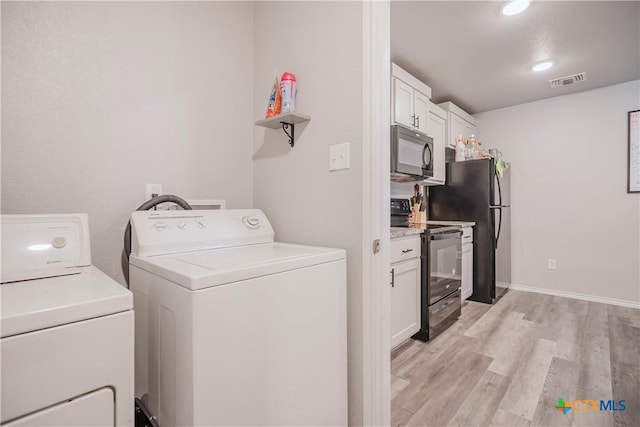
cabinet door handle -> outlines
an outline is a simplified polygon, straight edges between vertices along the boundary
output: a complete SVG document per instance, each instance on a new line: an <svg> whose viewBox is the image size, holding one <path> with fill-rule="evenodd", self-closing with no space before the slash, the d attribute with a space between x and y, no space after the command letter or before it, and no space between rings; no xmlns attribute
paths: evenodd
<svg viewBox="0 0 640 427"><path fill-rule="evenodd" d="M419 120L419 116L416 116L417 123L416 127L419 128L420 128Z"/></svg>
<svg viewBox="0 0 640 427"><path fill-rule="evenodd" d="M415 114L411 116L412 118L412 126L415 127L416 127L416 116Z"/></svg>
<svg viewBox="0 0 640 427"><path fill-rule="evenodd" d="M393 267L391 270L391 286L394 287L395 277L395 270Z"/></svg>
<svg viewBox="0 0 640 427"><path fill-rule="evenodd" d="M413 251L413 249L408 249L400 251L404 254L408 253Z"/></svg>

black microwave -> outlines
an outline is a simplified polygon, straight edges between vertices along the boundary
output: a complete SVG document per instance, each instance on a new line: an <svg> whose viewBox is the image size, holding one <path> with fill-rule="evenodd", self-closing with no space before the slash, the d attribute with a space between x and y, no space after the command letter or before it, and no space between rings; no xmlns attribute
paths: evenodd
<svg viewBox="0 0 640 427"><path fill-rule="evenodd" d="M391 164L391 179L394 181L418 181L433 177L433 139L426 135L398 125L395 125L391 127L391 150L390 154Z"/></svg>

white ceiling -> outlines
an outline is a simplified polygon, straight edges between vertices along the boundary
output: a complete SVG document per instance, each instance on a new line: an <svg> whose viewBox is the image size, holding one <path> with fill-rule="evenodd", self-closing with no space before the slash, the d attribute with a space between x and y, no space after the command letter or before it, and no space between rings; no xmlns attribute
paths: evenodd
<svg viewBox="0 0 640 427"><path fill-rule="evenodd" d="M391 5L391 60L433 88L433 102L452 101L472 114L527 102L591 89L632 80L640 79L640 1L535 1L521 14L509 17L501 14L501 8L506 2L480 1L393 1ZM581 72L587 72L587 81L554 89L550 88L548 80ZM535 63L548 58L555 60L555 66L546 71L533 72L530 67Z"/></svg>

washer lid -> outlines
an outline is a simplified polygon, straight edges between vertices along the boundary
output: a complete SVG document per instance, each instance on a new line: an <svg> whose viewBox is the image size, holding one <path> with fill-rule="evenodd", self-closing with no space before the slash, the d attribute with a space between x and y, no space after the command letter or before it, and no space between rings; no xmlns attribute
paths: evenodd
<svg viewBox="0 0 640 427"><path fill-rule="evenodd" d="M1 337L6 337L99 317L133 309L132 293L96 268L91 266L81 268L78 274L3 284L0 288L1 312Z"/></svg>
<svg viewBox="0 0 640 427"><path fill-rule="evenodd" d="M165 278L191 290L207 288L244 280L311 266L343 259L347 256L345 250L281 243L264 243L180 254L148 257L130 256L130 264Z"/></svg>

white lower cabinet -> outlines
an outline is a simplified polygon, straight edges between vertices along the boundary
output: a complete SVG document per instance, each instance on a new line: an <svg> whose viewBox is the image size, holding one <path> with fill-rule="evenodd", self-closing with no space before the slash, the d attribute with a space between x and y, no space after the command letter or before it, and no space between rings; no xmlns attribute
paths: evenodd
<svg viewBox="0 0 640 427"><path fill-rule="evenodd" d="M462 234L461 256L461 298L464 300L471 296L473 292L473 227L462 227L463 235Z"/></svg>
<svg viewBox="0 0 640 427"><path fill-rule="evenodd" d="M421 281L420 250L420 236L413 236L406 238L394 239L391 243L391 314L391 349L396 347L419 331L421 322L420 309Z"/></svg>

